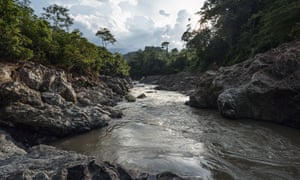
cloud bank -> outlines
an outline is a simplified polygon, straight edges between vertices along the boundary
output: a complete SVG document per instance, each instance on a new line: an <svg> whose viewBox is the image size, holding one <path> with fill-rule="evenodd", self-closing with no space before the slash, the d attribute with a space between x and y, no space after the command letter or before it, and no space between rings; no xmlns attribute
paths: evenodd
<svg viewBox="0 0 300 180"><path fill-rule="evenodd" d="M161 42L166 41L170 42L170 48L177 48L181 49L183 47L183 43L181 40L181 36L186 29L187 24L196 22L198 18L195 14L201 7L204 0L187 0L181 3L178 2L174 3L174 0L150 0L152 1L146 0L51 0L47 1L31 0L33 9L39 14L42 12L42 7L46 7L54 3L69 8L72 18L74 18L74 23L73 28L79 28L88 39L96 44L100 44L100 40L95 35L96 31L101 27L105 27L109 29L117 40L116 44L109 47L112 50L117 50L123 53L145 48L143 46L160 46Z"/></svg>

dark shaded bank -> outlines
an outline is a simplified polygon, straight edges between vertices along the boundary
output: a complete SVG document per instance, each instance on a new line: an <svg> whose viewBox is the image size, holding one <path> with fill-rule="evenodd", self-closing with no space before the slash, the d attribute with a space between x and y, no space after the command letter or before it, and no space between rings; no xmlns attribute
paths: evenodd
<svg viewBox="0 0 300 180"><path fill-rule="evenodd" d="M199 75L187 72L183 72L178 74L159 76L160 75L143 77L140 81L142 83L159 85L155 88L159 90L179 91L184 94L191 95L195 90L197 86L197 82L200 80Z"/></svg>
<svg viewBox="0 0 300 180"><path fill-rule="evenodd" d="M190 90L195 92L190 94L190 99L187 104L199 108L211 108L218 109L223 116L234 119L239 118L248 118L273 122L286 125L300 129L300 42L290 42L282 45L265 53L259 54L241 63L226 67L222 67L215 71L208 71L197 77L190 78L191 75L180 74L172 76L159 77L149 77L142 81L148 83L155 83L159 85L159 88L170 90L186 91Z"/></svg>
<svg viewBox="0 0 300 180"><path fill-rule="evenodd" d="M50 146L41 145L61 138L89 131L96 128L101 128L105 126L115 119L122 117L122 112L114 108L117 102L121 101L132 86L130 78L115 78L107 76L94 77L78 76L70 74L66 74L64 71L29 62L24 62L16 64L0 63L0 141L1 145L0 150L0 179L134 179L132 178L143 179L152 178L157 179L164 174L153 176L146 174L141 174L135 173L130 175L123 169L117 165L101 162L96 162L93 157L82 155L74 152L62 151ZM176 177L168 172L167 175Z"/></svg>

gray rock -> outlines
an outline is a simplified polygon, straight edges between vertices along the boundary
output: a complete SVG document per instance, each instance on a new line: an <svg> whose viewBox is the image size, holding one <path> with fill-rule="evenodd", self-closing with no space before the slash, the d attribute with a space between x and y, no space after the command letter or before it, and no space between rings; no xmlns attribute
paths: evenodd
<svg viewBox="0 0 300 180"><path fill-rule="evenodd" d="M139 99L143 99L147 97L144 93L141 94L136 97Z"/></svg>
<svg viewBox="0 0 300 180"><path fill-rule="evenodd" d="M53 69L48 68L42 65L33 63L34 62L27 62L21 66L18 70L17 72L21 81L25 83L28 87L37 91L45 91L57 93L59 94L67 100L70 101L75 102L77 101L76 96L76 94L72 86L68 81L66 75L64 71Z"/></svg>
<svg viewBox="0 0 300 180"><path fill-rule="evenodd" d="M47 145L40 145L30 148L25 154L15 154L4 159L0 159L0 175L1 179L9 179L55 180L59 180L76 179L80 180L85 179L99 179L130 180L134 179L139 180L145 179L162 180L172 179L177 180L181 180L182 178L170 172L165 172L155 175L145 173L133 172L129 173L119 165L114 165L107 162L97 162L94 157L84 155L69 151L63 151Z"/></svg>
<svg viewBox="0 0 300 180"><path fill-rule="evenodd" d="M226 117L233 118L251 118L261 120L270 121L287 125L294 127L300 128L300 60L300 42L293 42L282 45L277 48L256 56L236 65L221 68L217 71L213 72L207 72L201 76L201 80L198 84L196 92L190 96L190 100L188 104L195 107L206 108L218 108L221 114Z"/></svg>
<svg viewBox="0 0 300 180"><path fill-rule="evenodd" d="M0 131L0 145L1 143L0 150L0 161L16 155L25 155L27 152L21 148L16 145L10 135L5 132L1 130Z"/></svg>
<svg viewBox="0 0 300 180"><path fill-rule="evenodd" d="M25 137L26 144L33 144L40 143L40 139L46 138L37 138L39 142L29 143L30 137L30 133L50 137L54 136L59 137L88 131L95 128L99 128L107 125L112 118L118 118L122 116L121 112L111 107L118 101L122 99L122 94L126 94L130 87L130 81L126 79L105 77L105 82L100 79L94 79L82 76L73 78L69 73L68 77L63 71L51 68L31 62L22 63L13 65L3 64L1 72L5 75L0 82L0 125L7 127L15 128L15 133L20 137L23 136L16 131L22 131ZM113 86L119 87L122 91L119 95L110 88Z"/></svg>
<svg viewBox="0 0 300 180"><path fill-rule="evenodd" d="M62 106L66 103L64 98L62 98L59 94L52 92L42 92L41 95L43 102L49 104L49 105L53 105L61 107Z"/></svg>
<svg viewBox="0 0 300 180"><path fill-rule="evenodd" d="M69 134L73 134L90 130L96 128L102 127L107 125L110 120L109 113L105 113L102 109L93 106L89 106L80 108L72 104L63 108L58 107L60 106L52 106L47 104L40 108L33 107L27 104L15 103L10 106L6 107L2 114L2 122L8 121L15 126L22 127L31 127L37 131L44 134L50 134L56 136L64 136Z"/></svg>
<svg viewBox="0 0 300 180"><path fill-rule="evenodd" d="M64 179L128 179L132 179L121 167L112 165L108 163L100 162L102 163L97 163L93 157L83 155L72 152L59 150L53 147L44 145L41 145L30 148L26 154L22 155L16 155L11 157L4 160L0 160L0 177L4 179Z"/></svg>
<svg viewBox="0 0 300 180"><path fill-rule="evenodd" d="M129 102L135 102L136 100L136 99L133 95L129 94L125 96L125 99Z"/></svg>
<svg viewBox="0 0 300 180"><path fill-rule="evenodd" d="M40 94L36 91L29 88L21 82L6 82L1 84L0 85L0 92L1 106L7 106L15 102L20 102L28 104L34 106L42 106L43 104Z"/></svg>

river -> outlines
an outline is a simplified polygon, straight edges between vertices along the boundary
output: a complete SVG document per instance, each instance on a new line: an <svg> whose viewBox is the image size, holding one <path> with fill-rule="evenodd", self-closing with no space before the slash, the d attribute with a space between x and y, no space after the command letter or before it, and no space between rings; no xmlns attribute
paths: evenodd
<svg viewBox="0 0 300 180"><path fill-rule="evenodd" d="M250 120L230 120L222 118L217 111L195 109L183 104L188 100L188 96L175 92L154 90L152 85L134 87L131 93L136 96L144 92L147 97L143 99L137 99L136 103L121 102L116 108L122 109L125 115L123 118L115 120L108 128L91 132L57 142L53 145L63 149L70 150L97 157L97 159L120 164L127 169L151 173L159 173L165 171L170 171L186 178L193 179L294 179L300 179L300 130L274 124Z"/></svg>

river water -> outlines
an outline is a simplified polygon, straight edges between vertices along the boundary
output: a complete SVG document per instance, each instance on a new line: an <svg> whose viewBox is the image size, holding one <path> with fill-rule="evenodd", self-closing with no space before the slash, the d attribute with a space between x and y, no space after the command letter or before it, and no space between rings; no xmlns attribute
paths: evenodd
<svg viewBox="0 0 300 180"><path fill-rule="evenodd" d="M300 179L300 130L290 128L274 124L250 120L230 120L222 118L216 111L195 109L185 105L184 102L188 100L187 96L175 92L154 90L152 85L141 87L135 87L131 93L136 96L142 93L146 94L146 99L139 99L134 103L121 102L116 108L122 109L125 115L122 119L115 120L107 129L97 130L55 143L54 145L60 148L94 156L101 160L120 164L127 169L151 173L159 173L165 171L170 171L186 178L195 179Z"/></svg>

